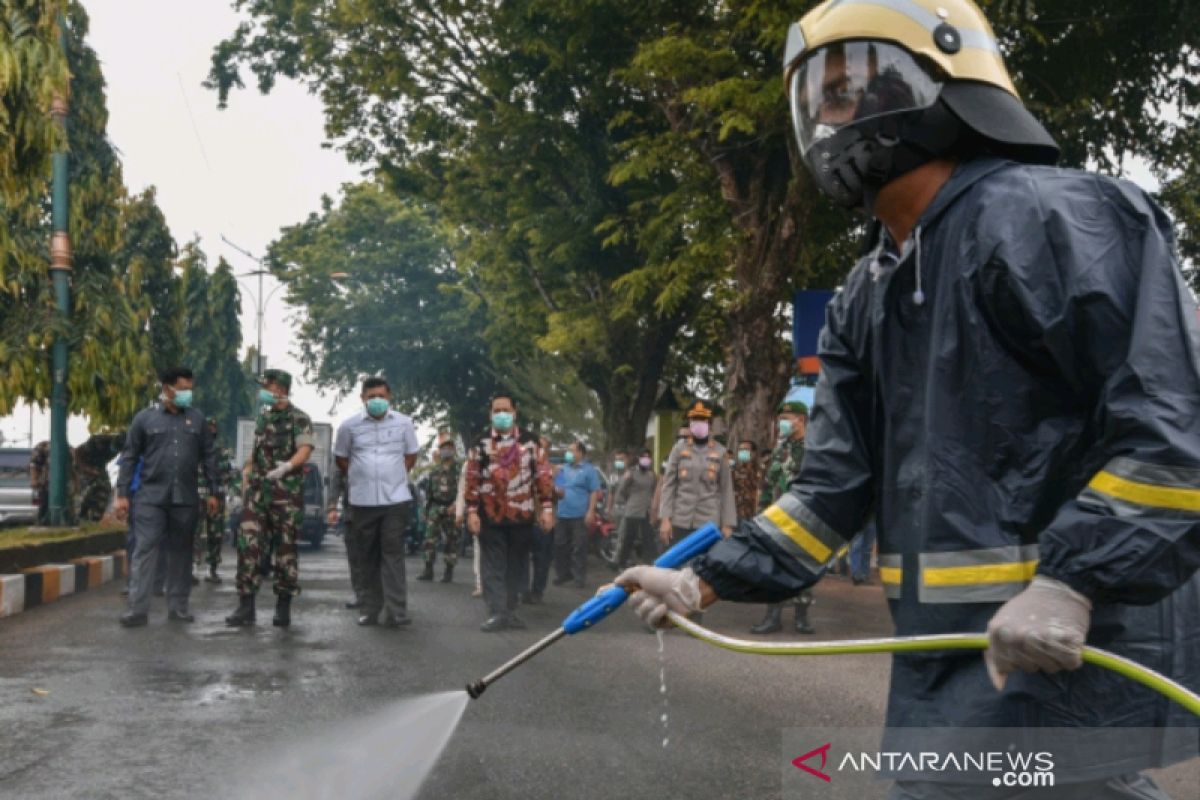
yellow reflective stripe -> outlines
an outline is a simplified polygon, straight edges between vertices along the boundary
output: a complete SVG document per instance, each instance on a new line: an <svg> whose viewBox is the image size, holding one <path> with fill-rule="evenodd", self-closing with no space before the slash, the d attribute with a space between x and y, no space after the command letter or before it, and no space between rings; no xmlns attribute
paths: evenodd
<svg viewBox="0 0 1200 800"><path fill-rule="evenodd" d="M1030 582L1035 575L1038 559L1028 561L989 565L976 565L953 567L924 568L922 572L923 583L927 586L954 586L1026 582Z"/></svg>
<svg viewBox="0 0 1200 800"><path fill-rule="evenodd" d="M1200 489L1190 489L1161 486L1139 482L1120 477L1108 471L1101 471L1095 475L1089 484L1089 488L1118 499L1146 506L1200 512Z"/></svg>
<svg viewBox="0 0 1200 800"><path fill-rule="evenodd" d="M762 513L772 523L819 564L824 564L831 558L832 550L820 541L778 505L772 505Z"/></svg>
<svg viewBox="0 0 1200 800"><path fill-rule="evenodd" d="M902 569L898 567L887 567L879 566L879 573L881 582L886 585L899 585L902 580Z"/></svg>

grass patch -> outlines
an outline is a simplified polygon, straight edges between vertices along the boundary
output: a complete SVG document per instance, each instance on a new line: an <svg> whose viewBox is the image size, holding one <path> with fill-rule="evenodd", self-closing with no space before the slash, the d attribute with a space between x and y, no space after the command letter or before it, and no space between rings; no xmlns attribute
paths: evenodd
<svg viewBox="0 0 1200 800"><path fill-rule="evenodd" d="M127 530L124 525L113 523L90 523L79 527L65 528L18 527L0 530L0 550L83 539L100 534L104 534Z"/></svg>

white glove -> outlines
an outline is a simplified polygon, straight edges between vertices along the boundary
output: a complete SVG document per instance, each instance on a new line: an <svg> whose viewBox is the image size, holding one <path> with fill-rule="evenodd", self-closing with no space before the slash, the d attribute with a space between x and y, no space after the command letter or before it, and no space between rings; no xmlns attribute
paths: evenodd
<svg viewBox="0 0 1200 800"><path fill-rule="evenodd" d="M664 627L663 622L669 610L685 616L701 610L701 591L698 577L691 568L675 570L643 565L629 568L616 577L615 583L633 592L630 601L635 613L652 627Z"/></svg>
<svg viewBox="0 0 1200 800"><path fill-rule="evenodd" d="M1062 582L1042 576L1036 576L1027 588L1002 606L990 621L987 629L988 643L985 660L991 680L998 690L1002 689L1009 674L1017 669L1029 672L1043 671L1050 673L1079 668L1082 664L1082 654L1090 624L1092 606L1089 600Z"/></svg>
<svg viewBox="0 0 1200 800"><path fill-rule="evenodd" d="M290 462L284 461L277 464L275 468L266 473L266 478L273 481L278 481L292 471L293 468Z"/></svg>

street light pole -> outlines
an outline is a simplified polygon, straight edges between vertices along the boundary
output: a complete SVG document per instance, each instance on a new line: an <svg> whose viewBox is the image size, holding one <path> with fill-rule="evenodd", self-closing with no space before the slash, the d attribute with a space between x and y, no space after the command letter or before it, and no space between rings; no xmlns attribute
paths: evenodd
<svg viewBox="0 0 1200 800"><path fill-rule="evenodd" d="M67 147L68 87L52 101L51 112L59 137L59 149L52 157L52 230L49 267L58 313L65 321L69 320L71 308L69 275L72 269L73 259L69 228L69 160ZM65 336L60 335L55 338L51 352L52 380L49 468L49 520L51 525L66 525L70 520L67 493L67 470L70 453L67 438L67 412L68 348ZM67 47L65 14L60 14L58 20L60 46L66 56Z"/></svg>
<svg viewBox="0 0 1200 800"><path fill-rule="evenodd" d="M257 367L256 372L261 378L263 371L264 356L263 351L263 334L265 310L267 303L274 294L282 285L276 286L269 295L264 297L263 277L271 272L263 267L264 260L255 256L248 251L221 235L221 239L227 245L253 261L259 265L259 269L237 275L238 278L253 277L258 277L258 290L255 296L256 310L257 345Z"/></svg>

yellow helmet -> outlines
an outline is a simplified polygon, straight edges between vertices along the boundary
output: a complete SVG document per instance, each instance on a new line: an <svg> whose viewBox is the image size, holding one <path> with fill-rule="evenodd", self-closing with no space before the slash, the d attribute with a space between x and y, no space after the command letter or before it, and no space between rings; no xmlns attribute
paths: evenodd
<svg viewBox="0 0 1200 800"><path fill-rule="evenodd" d="M971 0L825 0L789 29L784 60L784 75L800 150L822 189L846 206L862 203L862 183L884 183L929 158L956 153L970 139L970 147L1033 163L1054 163L1059 155L1056 143L1022 104L1006 69L994 33L980 10Z"/></svg>

